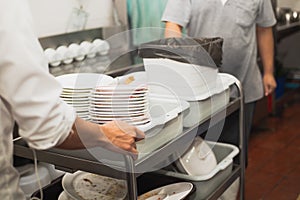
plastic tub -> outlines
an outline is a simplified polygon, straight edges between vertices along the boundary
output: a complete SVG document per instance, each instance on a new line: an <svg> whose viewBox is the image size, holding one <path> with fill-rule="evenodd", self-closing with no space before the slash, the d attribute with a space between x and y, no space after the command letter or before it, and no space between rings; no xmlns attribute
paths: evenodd
<svg viewBox="0 0 300 200"><path fill-rule="evenodd" d="M157 135L151 137L147 137L143 140L136 143L137 147L137 149L139 152L139 158L141 158L146 155L162 146L166 143L175 138L178 134L182 133L183 129L183 119L182 114L180 114L175 118L163 125L154 127L152 130L153 131L156 129L161 129Z"/></svg>
<svg viewBox="0 0 300 200"><path fill-rule="evenodd" d="M236 146L228 144L210 142L206 141L212 148L217 160L217 167L210 173L206 175L200 176L192 176L178 172L172 165L167 168L162 170L157 171L156 173L164 175L168 177L178 178L179 179L192 182L197 188L195 192L195 197L193 198L198 200L207 198L213 191L215 191L218 186L231 174L232 170L233 162L233 158L239 153L239 149Z"/></svg>
<svg viewBox="0 0 300 200"><path fill-rule="evenodd" d="M201 121L215 113L219 110L225 107L229 102L230 96L230 92L229 88L224 91L214 95L211 97L203 100L195 101L188 101L189 105L190 103L190 107L188 110L184 111L184 117L183 126L186 127L191 127L197 124L200 124Z"/></svg>
<svg viewBox="0 0 300 200"><path fill-rule="evenodd" d="M183 130L183 112L189 108L189 104L185 101L182 101L178 99L166 99L159 97L161 96L156 96L150 95L149 102L150 100L150 107L151 123L153 124L152 128L148 128L145 133L146 133L145 139L140 141L136 143L139 154L139 158L140 158L146 155L162 146L180 134Z"/></svg>
<svg viewBox="0 0 300 200"><path fill-rule="evenodd" d="M165 95L165 88L172 90L180 98L186 100L194 100L198 96L205 93L216 85L216 81L218 72L218 69L210 68L212 67L201 66L179 62L173 60L167 59L158 59L144 58L143 61L145 69L147 76L149 88L150 92L156 94Z"/></svg>
<svg viewBox="0 0 300 200"><path fill-rule="evenodd" d="M48 170L45 166L39 165L37 167L37 171L39 176L39 181L37 176L37 175L35 172L35 166L32 164L28 165L28 167L29 170L20 177L20 184L19 182L20 187L23 191L24 192L27 199L39 188L39 183L37 182L40 181L41 185L44 186L48 185L51 181L51 178Z"/></svg>

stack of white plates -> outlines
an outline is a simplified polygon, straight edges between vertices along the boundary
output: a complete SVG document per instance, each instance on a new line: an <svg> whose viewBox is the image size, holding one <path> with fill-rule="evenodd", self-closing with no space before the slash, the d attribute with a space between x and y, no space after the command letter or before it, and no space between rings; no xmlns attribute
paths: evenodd
<svg viewBox="0 0 300 200"><path fill-rule="evenodd" d="M88 119L88 115L89 99L90 91L89 89L75 90L68 89L64 88L60 97L67 103L75 108L78 116L84 119Z"/></svg>
<svg viewBox="0 0 300 200"><path fill-rule="evenodd" d="M112 120L121 120L129 123L133 125L138 126L144 125L150 122L149 108L148 91L147 85L141 85L135 86L130 84L126 85L124 84L120 84L116 86L106 86L98 87L93 90L91 94L90 105L90 121L97 123L102 124Z"/></svg>
<svg viewBox="0 0 300 200"><path fill-rule="evenodd" d="M75 108L78 116L84 119L89 120L89 111L90 99L91 91L96 87L103 85L108 85L116 81L111 77L106 75L93 73L75 73L73 74L68 74L56 77L58 81L62 86L62 92L60 96L64 101Z"/></svg>

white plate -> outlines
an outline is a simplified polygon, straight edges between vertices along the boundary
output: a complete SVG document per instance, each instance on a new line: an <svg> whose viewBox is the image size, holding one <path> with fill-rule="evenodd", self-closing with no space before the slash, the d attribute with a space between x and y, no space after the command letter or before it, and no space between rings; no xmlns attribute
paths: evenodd
<svg viewBox="0 0 300 200"><path fill-rule="evenodd" d="M85 101L90 99L90 97L88 96L83 97L73 96L66 97L64 96L60 96L61 99L68 101Z"/></svg>
<svg viewBox="0 0 300 200"><path fill-rule="evenodd" d="M63 88L76 89L91 89L96 87L97 86L109 85L110 84L116 81L111 77L107 75L94 73L74 73L72 74L67 74L56 77L57 81L61 84Z"/></svg>
<svg viewBox="0 0 300 200"><path fill-rule="evenodd" d="M133 105L144 105L148 103L147 99L141 99L143 100L131 101L125 101L127 100L119 101L99 101L91 100L90 103L94 105L101 105L99 106L108 105L114 105L112 106L118 105L122 106Z"/></svg>
<svg viewBox="0 0 300 200"><path fill-rule="evenodd" d="M136 126L140 126L148 124L152 121L148 120L141 121L135 122L134 122L122 120L123 121L124 121L132 125ZM90 119L90 121L96 123L100 124L104 124L109 122L113 120L100 120Z"/></svg>
<svg viewBox="0 0 300 200"><path fill-rule="evenodd" d="M147 131L148 129L148 128L147 126L152 123L149 121L148 121L144 123L139 123L125 122L133 126L135 126L141 130L143 130L141 131L145 130L140 127L146 127ZM104 121L95 121L90 119L89 121L93 123L99 124L100 125L105 124L109 121L102 122Z"/></svg>
<svg viewBox="0 0 300 200"><path fill-rule="evenodd" d="M137 87L132 87L126 86L122 85L124 86L103 86L95 88L92 92L94 94L105 94L109 93L116 94L120 93L121 94L137 94L144 93L148 92L148 88L147 86Z"/></svg>
<svg viewBox="0 0 300 200"><path fill-rule="evenodd" d="M121 99L128 98L132 99L137 98L144 97L148 96L148 93L132 94L125 93L123 94L100 94L102 95L95 94L91 94L91 97L95 98L108 99Z"/></svg>
<svg viewBox="0 0 300 200"><path fill-rule="evenodd" d="M119 200L123 200L127 194L127 189L125 180L120 180L98 175L80 171L78 171L72 174L68 173L67 172L64 176L62 180L62 185L67 195L74 199L78 200L82 200L88 199L87 195L91 193L96 196L98 195L99 199L105 199L105 197L109 197L107 199ZM96 185L96 187L88 187L92 184ZM77 191L80 190L81 196ZM91 199L97 199L95 198L88 198Z"/></svg>
<svg viewBox="0 0 300 200"><path fill-rule="evenodd" d="M131 111L125 110L127 111L117 111L119 112L113 111L107 111L109 112L101 111L94 111L90 109L89 112L92 115L109 116L115 116L117 115L122 116L126 115L128 116L139 115L143 114L148 113L148 110L147 109L143 110Z"/></svg>
<svg viewBox="0 0 300 200"><path fill-rule="evenodd" d="M133 102L146 100L149 98L146 98L146 96L131 98L114 98L116 97L110 98L101 98L92 96L90 99L95 102Z"/></svg>
<svg viewBox="0 0 300 200"><path fill-rule="evenodd" d="M69 105L75 108L86 109L88 110L89 108L89 104L84 104L80 103L82 104L67 103Z"/></svg>
<svg viewBox="0 0 300 200"><path fill-rule="evenodd" d="M96 87L95 88L96 92L97 90L104 91L147 91L148 89L148 88L147 84L134 85L118 84L114 85L113 84L109 85L100 85Z"/></svg>
<svg viewBox="0 0 300 200"><path fill-rule="evenodd" d="M149 108L148 106L136 107L138 106L127 107L129 106L125 107L114 107L108 106L110 107L106 107L102 106L104 107L95 106L91 105L89 109L90 111L99 112L110 112L114 113L125 112L140 112L138 111L143 112L149 110Z"/></svg>
<svg viewBox="0 0 300 200"><path fill-rule="evenodd" d="M64 88L63 86L62 91L62 92L67 94L71 94L76 93L74 94L78 93L79 94L86 93L88 94L89 92L90 94L93 89L94 88Z"/></svg>
<svg viewBox="0 0 300 200"><path fill-rule="evenodd" d="M81 112L89 112L89 107L74 107L77 113L78 111L78 113Z"/></svg>
<svg viewBox="0 0 300 200"><path fill-rule="evenodd" d="M129 121L134 122L138 122L149 121L150 119L150 117L145 115L133 117L127 116L104 116L106 117L102 116L91 116L90 114L90 118L94 120L104 121L119 120Z"/></svg>
<svg viewBox="0 0 300 200"><path fill-rule="evenodd" d="M149 92L147 91L126 91L128 92L120 91L112 91L102 92L98 92L92 91L91 94L91 96L114 96L112 97L117 96L125 96L140 95L144 95L144 96L148 95Z"/></svg>
<svg viewBox="0 0 300 200"><path fill-rule="evenodd" d="M145 102L139 103L127 103L121 104L123 103L116 103L112 102L106 103L108 102L104 103L103 102L99 103L91 102L90 104L91 108L109 108L113 110L120 108L126 108L124 109L133 108L144 108L148 107L149 104L146 100Z"/></svg>
<svg viewBox="0 0 300 200"><path fill-rule="evenodd" d="M80 100L72 99L74 100L70 99L69 100L61 99L64 101L68 103L69 104L78 104L89 105L89 100L88 99L86 100Z"/></svg>
<svg viewBox="0 0 300 200"><path fill-rule="evenodd" d="M89 114L92 116L99 117L104 117L102 118L108 117L112 117L116 116L121 117L133 117L146 116L148 112L131 113L125 113L127 112L119 113L113 113L115 112L100 114L96 112L91 112L90 110ZM149 114L148 115L149 117Z"/></svg>
<svg viewBox="0 0 300 200"><path fill-rule="evenodd" d="M90 92L84 93L79 93L75 92L71 93L62 92L60 96L62 98L88 98L92 95L91 94Z"/></svg>
<svg viewBox="0 0 300 200"><path fill-rule="evenodd" d="M106 117L102 116L91 116L90 114L90 118L94 120L104 121L119 120L134 122L138 122L137 123L145 121L149 121L150 119L150 118L144 115L142 116L131 117L129 116L104 116Z"/></svg>
<svg viewBox="0 0 300 200"><path fill-rule="evenodd" d="M187 196L191 191L193 188L193 184L188 182L179 182L181 183L176 183L168 185L155 189L144 194L138 197L138 200L146 200L153 196L157 195L158 194L165 194L168 196L163 199L170 200L180 200Z"/></svg>
<svg viewBox="0 0 300 200"><path fill-rule="evenodd" d="M89 115L82 115L78 114L79 117L84 118L89 118Z"/></svg>
<svg viewBox="0 0 300 200"><path fill-rule="evenodd" d="M72 96L78 95L79 96L81 95L90 96L92 89L82 90L84 89L80 90L72 90L64 88L63 89L61 93L61 95Z"/></svg>

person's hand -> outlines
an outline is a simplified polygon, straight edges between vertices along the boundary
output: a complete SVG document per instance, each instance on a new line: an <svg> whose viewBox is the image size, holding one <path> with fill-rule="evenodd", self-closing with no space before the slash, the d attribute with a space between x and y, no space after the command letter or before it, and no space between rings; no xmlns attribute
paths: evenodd
<svg viewBox="0 0 300 200"><path fill-rule="evenodd" d="M142 131L133 126L130 125L125 122L121 121L112 121L100 126L99 126L101 131L106 137L108 141L107 142L106 148L107 148L113 151L123 153L128 153L132 155L136 158L138 153L135 142L144 139L145 135Z"/></svg>
<svg viewBox="0 0 300 200"><path fill-rule="evenodd" d="M265 74L263 78L263 82L264 86L265 96L267 96L272 93L275 89L277 85L276 84L275 78L274 78L273 74Z"/></svg>

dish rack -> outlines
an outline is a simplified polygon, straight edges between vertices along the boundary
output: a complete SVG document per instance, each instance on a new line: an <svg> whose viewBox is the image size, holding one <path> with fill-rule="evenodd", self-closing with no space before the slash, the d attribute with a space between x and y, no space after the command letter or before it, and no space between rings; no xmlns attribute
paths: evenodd
<svg viewBox="0 0 300 200"><path fill-rule="evenodd" d="M219 110L213 115L202 120L201 124L187 128L183 128L182 132L158 149L153 151L139 159L135 161L129 156L123 156L124 164L122 167L126 169L126 171L121 171L118 169L104 164L100 162L91 155L89 151L85 150L77 150L73 151L53 149L41 151L37 149L36 153L38 161L54 164L59 169L70 172L80 170L114 178L123 179L127 181L128 189L127 199L133 200L137 200L138 196L139 179L145 175L147 176L147 173L141 173L145 168L153 170L157 166L163 163L167 160L174 159L179 153L183 153L184 149L181 144L188 143L191 137L204 134L213 123L216 123L224 119L224 111L226 111L225 118L233 113L238 112L239 114L239 126L240 142L238 147L239 149L239 163L234 163L232 170L227 178L211 193L207 199L216 199L236 180L240 177L240 199L244 199L245 169L245 139L243 114L244 110L244 98L241 84L237 79L234 84L238 91L238 97L231 99L224 109ZM21 139L14 139L14 155L30 159L33 159L33 154L31 149L27 145L25 141Z"/></svg>

